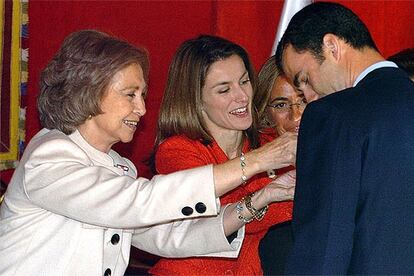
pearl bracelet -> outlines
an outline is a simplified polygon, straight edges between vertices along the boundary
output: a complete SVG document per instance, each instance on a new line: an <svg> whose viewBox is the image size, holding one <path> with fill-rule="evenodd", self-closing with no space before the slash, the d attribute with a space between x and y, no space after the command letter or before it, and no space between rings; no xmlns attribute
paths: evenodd
<svg viewBox="0 0 414 276"><path fill-rule="evenodd" d="M240 164L242 173L241 180L242 178L242 183L244 186L247 182L246 170L245 169L246 165L245 160L246 162L246 158L243 152L241 152L240 160Z"/></svg>

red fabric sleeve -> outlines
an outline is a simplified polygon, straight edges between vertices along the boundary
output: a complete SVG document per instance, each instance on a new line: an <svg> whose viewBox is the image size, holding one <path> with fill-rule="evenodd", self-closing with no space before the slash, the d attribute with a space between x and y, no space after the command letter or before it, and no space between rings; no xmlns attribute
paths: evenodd
<svg viewBox="0 0 414 276"><path fill-rule="evenodd" d="M155 159L156 169L159 174L166 174L178 171L197 167L209 164L208 160L200 153L200 149L196 146L196 142L190 140L190 139L180 136L174 136L164 141L159 147L156 153Z"/></svg>

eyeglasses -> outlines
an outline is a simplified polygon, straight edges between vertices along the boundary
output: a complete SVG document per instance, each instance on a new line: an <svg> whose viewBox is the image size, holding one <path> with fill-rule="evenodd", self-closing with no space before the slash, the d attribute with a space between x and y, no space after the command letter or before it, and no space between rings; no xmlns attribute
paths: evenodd
<svg viewBox="0 0 414 276"><path fill-rule="evenodd" d="M273 108L275 112L282 113L290 112L292 110L292 106L296 106L301 110L303 111L305 108L307 104L307 102L305 98L302 98L302 99L295 103L291 103L287 101L277 101L269 104L266 106Z"/></svg>

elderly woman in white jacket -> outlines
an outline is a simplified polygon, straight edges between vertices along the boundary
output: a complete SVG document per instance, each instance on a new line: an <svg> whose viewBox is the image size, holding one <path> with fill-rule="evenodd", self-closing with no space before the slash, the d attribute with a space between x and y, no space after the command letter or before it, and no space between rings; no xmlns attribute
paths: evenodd
<svg viewBox="0 0 414 276"><path fill-rule="evenodd" d="M110 148L116 143L131 141L140 120L146 111L144 100L147 92L148 60L146 52L127 43L97 31L87 30L71 34L64 42L61 48L42 73L38 108L43 129L30 141L10 183L0 210L0 275L123 275L128 263L131 244L143 250L163 256L185 257L199 255L237 257L244 235L243 226L225 220L226 207L220 209L217 197L243 183L241 177L249 177L259 172L285 166L294 162L296 143L294 135L286 136L247 154L242 173L239 160L234 160L223 165L207 166L163 176L157 176L150 180L138 178L135 166ZM290 199L293 195L292 180L286 185L276 185L264 196ZM229 242L225 237L238 230L237 237ZM203 183L193 190L194 182Z"/></svg>

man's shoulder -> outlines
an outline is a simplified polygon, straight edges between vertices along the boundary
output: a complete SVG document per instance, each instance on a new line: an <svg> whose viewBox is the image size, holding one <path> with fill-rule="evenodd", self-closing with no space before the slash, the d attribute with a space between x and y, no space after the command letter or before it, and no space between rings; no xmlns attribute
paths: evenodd
<svg viewBox="0 0 414 276"><path fill-rule="evenodd" d="M401 69L397 67L382 67L374 70L367 74L356 86L357 89L359 86L368 85L372 85L372 84L377 82L378 81L391 81L397 79L409 79L406 73Z"/></svg>
<svg viewBox="0 0 414 276"><path fill-rule="evenodd" d="M395 95L402 96L401 92L405 91L410 93L414 92L414 84L407 74L399 68L391 67L385 67L376 69L371 72L357 84L354 88L355 92L356 91L366 92L361 95L369 97L386 97L390 96L394 97Z"/></svg>
<svg viewBox="0 0 414 276"><path fill-rule="evenodd" d="M363 109L367 109L369 104L372 108L376 103L381 104L381 101L390 97L401 96L402 91L414 92L414 84L401 69L392 67L385 67L376 69L368 74L354 87L350 87L326 96L316 101L315 104L320 105L331 106L338 110L347 110L351 109L355 111L359 108Z"/></svg>
<svg viewBox="0 0 414 276"><path fill-rule="evenodd" d="M307 105L302 117L302 122L306 122L306 125L313 125L317 127L333 127L334 124L345 126L345 125L350 126L353 128L359 128L364 129L369 120L366 114L369 106L369 101L362 100L360 91L352 87L331 94L317 100Z"/></svg>
<svg viewBox="0 0 414 276"><path fill-rule="evenodd" d="M355 106L358 101L358 91L353 87L332 93L313 102L309 103L305 110L310 109L320 110L320 112L327 111L325 112L331 111L340 112L341 110L345 110L349 107Z"/></svg>
<svg viewBox="0 0 414 276"><path fill-rule="evenodd" d="M405 73L398 68L388 67L377 69L371 72L355 86L331 94L316 101L309 104L305 110L303 117L307 117L311 115L310 121L325 118L335 118L343 123L347 122L354 127L359 127L362 129L371 129L376 127L380 127L389 122L399 120L398 114L394 110L405 110L407 116L414 115L414 83L409 79Z"/></svg>
<svg viewBox="0 0 414 276"><path fill-rule="evenodd" d="M371 106L371 111L376 106L381 106L381 109L388 108L395 108L391 105L395 104L399 105L401 101L412 105L414 98L414 84L405 72L398 68L392 67L382 67L384 68L379 68L371 72L354 87L353 90L358 95L361 102L368 102ZM388 102L388 106L384 106L384 102Z"/></svg>

